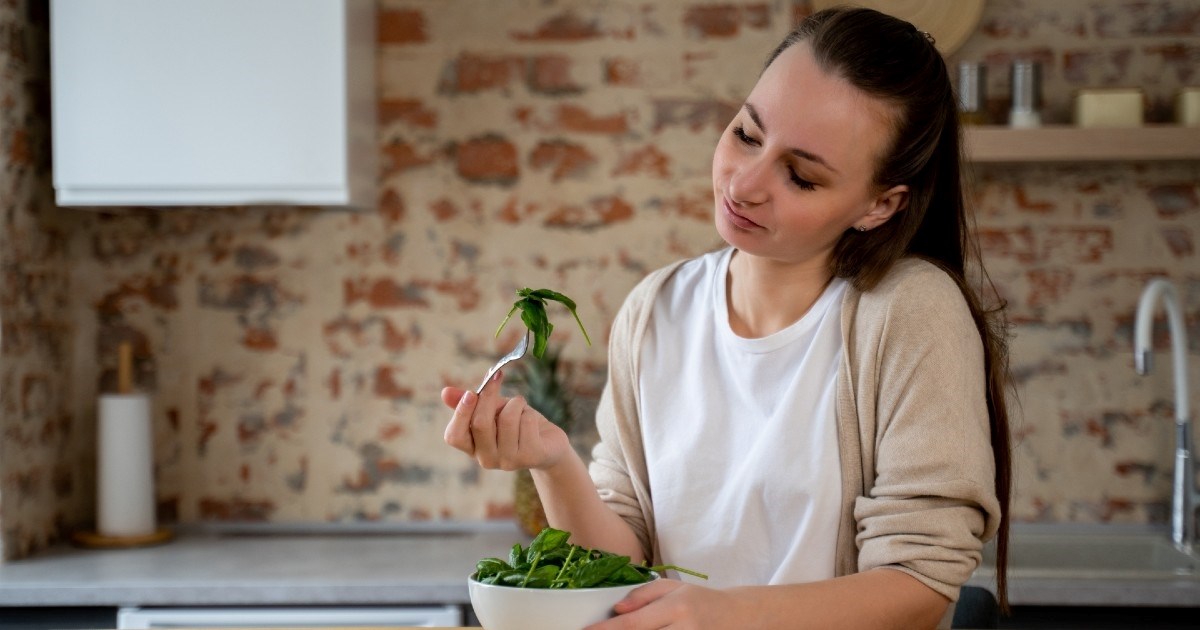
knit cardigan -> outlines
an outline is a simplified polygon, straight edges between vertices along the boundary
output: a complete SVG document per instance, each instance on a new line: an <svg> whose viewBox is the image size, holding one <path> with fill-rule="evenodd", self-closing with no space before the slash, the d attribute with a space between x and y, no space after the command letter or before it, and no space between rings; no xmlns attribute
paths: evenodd
<svg viewBox="0 0 1200 630"><path fill-rule="evenodd" d="M904 571L952 601L980 562L984 542L996 534L1001 509L994 490L994 460L991 448L982 341L957 283L928 261L909 258L899 261L874 289L862 293L849 286L843 298L841 325L844 349L837 377L836 411L842 495L834 573L839 576L883 567ZM647 559L661 563L658 536L671 533L656 531L639 417L640 350L656 295L681 261L648 274L630 293L614 321L609 343L608 379L597 410L598 437L589 470L603 501L632 527Z"/></svg>

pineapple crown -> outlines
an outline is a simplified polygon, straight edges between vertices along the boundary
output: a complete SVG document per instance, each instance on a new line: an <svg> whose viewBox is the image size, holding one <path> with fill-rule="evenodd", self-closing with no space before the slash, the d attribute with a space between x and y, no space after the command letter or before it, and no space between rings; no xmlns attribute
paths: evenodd
<svg viewBox="0 0 1200 630"><path fill-rule="evenodd" d="M567 389L560 373L560 362L561 348L551 347L541 356L527 355L524 360L519 362L510 379L505 379L517 392L524 396L528 404L544 416L552 423L570 433L573 422L571 407L572 396Z"/></svg>

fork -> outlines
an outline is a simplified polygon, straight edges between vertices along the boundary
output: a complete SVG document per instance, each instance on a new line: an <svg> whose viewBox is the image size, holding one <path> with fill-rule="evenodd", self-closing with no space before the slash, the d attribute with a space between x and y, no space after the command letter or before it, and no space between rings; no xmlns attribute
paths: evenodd
<svg viewBox="0 0 1200 630"><path fill-rule="evenodd" d="M509 363L523 357L528 348L530 332L527 331L521 338L514 348L507 354L500 358L492 368L487 373L484 380L475 391L478 396L482 391L486 385L492 378L496 372Z"/></svg>

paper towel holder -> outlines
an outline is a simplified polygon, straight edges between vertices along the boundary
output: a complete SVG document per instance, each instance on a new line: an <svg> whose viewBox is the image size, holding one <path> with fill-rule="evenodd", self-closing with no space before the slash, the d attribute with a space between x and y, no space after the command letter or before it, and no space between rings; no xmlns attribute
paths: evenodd
<svg viewBox="0 0 1200 630"><path fill-rule="evenodd" d="M156 545L164 543L174 538L172 531L165 527L152 525L153 531L142 533L117 535L107 534L94 530L75 531L72 535L72 542L78 546L89 548L123 548ZM132 372L132 345L127 341L122 341L118 347L117 397L134 396ZM152 502L152 480L150 486L150 499ZM97 521L97 530L101 524Z"/></svg>

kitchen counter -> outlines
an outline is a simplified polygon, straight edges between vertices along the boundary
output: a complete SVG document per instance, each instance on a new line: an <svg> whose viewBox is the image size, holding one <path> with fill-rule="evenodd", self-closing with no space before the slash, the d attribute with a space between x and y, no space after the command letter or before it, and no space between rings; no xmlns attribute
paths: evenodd
<svg viewBox="0 0 1200 630"><path fill-rule="evenodd" d="M263 605L354 605L465 604L469 602L466 580L480 558L491 556L505 557L514 542L530 540L513 525L507 523L458 528L372 531L307 533L289 529L212 531L182 531L174 540L156 547L116 550L98 550L59 546L32 557L0 565L0 606L112 606Z"/></svg>
<svg viewBox="0 0 1200 630"><path fill-rule="evenodd" d="M254 526L234 528L185 527L170 543L155 547L120 550L86 550L63 545L23 560L0 565L0 606L378 605L469 604L466 578L480 558L506 555L514 542L530 540L509 522L447 526L373 528ZM1099 575L1095 570L1034 570L1016 565L1009 567L1010 599L1014 605L1063 606L1126 606L1195 607L1200 604L1200 575L1152 578L1127 574ZM993 568L984 564L967 583L995 591ZM1014 527L1014 545L1044 530L1033 527ZM1110 526L1103 529L1135 535L1149 530L1126 530ZM1071 536L1094 530L1066 529Z"/></svg>

